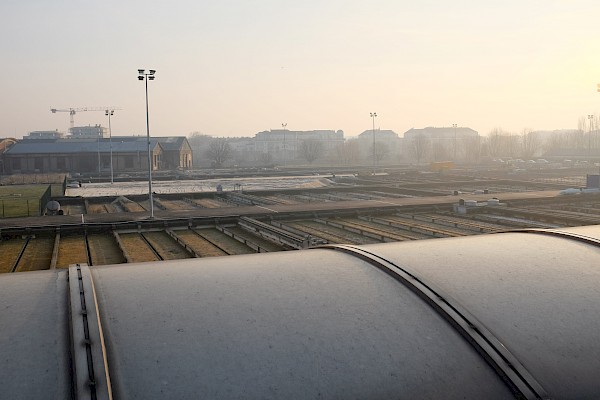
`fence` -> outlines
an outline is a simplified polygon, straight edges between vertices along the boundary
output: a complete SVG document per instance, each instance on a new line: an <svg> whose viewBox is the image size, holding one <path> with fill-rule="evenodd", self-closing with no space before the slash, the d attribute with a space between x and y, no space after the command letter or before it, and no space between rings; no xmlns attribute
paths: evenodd
<svg viewBox="0 0 600 400"><path fill-rule="evenodd" d="M39 215L43 215L46 204L50 201L52 196L51 189L51 185L49 185L40 198L39 203Z"/></svg>
<svg viewBox="0 0 600 400"><path fill-rule="evenodd" d="M43 208L46 203L44 203L38 198L25 199L21 198L8 199L0 199L0 217L4 218L9 217L17 217L38 216L43 213Z"/></svg>
<svg viewBox="0 0 600 400"><path fill-rule="evenodd" d="M8 196L4 196L0 198L0 218L38 216L43 215L46 205L51 199L51 187L49 184L42 194L38 197L31 197L31 194L26 194L27 198L18 193L12 194Z"/></svg>

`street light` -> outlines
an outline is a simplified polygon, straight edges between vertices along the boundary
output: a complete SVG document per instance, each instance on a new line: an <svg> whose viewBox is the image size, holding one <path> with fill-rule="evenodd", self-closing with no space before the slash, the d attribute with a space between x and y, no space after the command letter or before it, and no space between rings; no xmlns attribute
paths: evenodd
<svg viewBox="0 0 600 400"><path fill-rule="evenodd" d="M377 113L375 112L371 112L370 115L372 119L372 123L373 149L373 175L375 175L376 168L375 148L375 117L377 117Z"/></svg>
<svg viewBox="0 0 600 400"><path fill-rule="evenodd" d="M98 130L97 145L97 150L98 170L98 178L100 178L101 174L101 165L100 146L100 138L102 137L102 133L103 133L101 128L100 126Z"/></svg>
<svg viewBox="0 0 600 400"><path fill-rule="evenodd" d="M456 162L457 150L457 139L456 132L457 124L455 123L451 125L454 129L454 162Z"/></svg>
<svg viewBox="0 0 600 400"><path fill-rule="evenodd" d="M592 126L594 115L590 114L587 115L587 116L589 120L589 124L590 126L589 130L588 147L588 153L591 158L591 146Z"/></svg>
<svg viewBox="0 0 600 400"><path fill-rule="evenodd" d="M114 113L114 109L108 109L106 110L105 111L105 115L108 116L109 128L109 133L110 155L110 166L111 180L111 184L115 183L114 182L113 163L113 159L112 138L111 121L111 117Z"/></svg>
<svg viewBox="0 0 600 400"><path fill-rule="evenodd" d="M152 191L152 160L150 143L149 122L148 90L148 80L154 80L155 76L154 75L156 71L151 69L146 74L144 69L138 69L138 80L145 81L146 108L146 116L147 136L148 158L148 179L149 195L150 211L151 213L150 218L153 219L154 217L153 194Z"/></svg>
<svg viewBox="0 0 600 400"><path fill-rule="evenodd" d="M283 133L283 154L284 168L286 165L286 159L287 161L286 152L286 131L287 123L282 123Z"/></svg>
<svg viewBox="0 0 600 400"><path fill-rule="evenodd" d="M598 163L598 188L600 188L600 160ZM597 85L597 91L600 92L600 83L598 84ZM597 145L598 147L598 141L596 141ZM598 131L596 135L597 137L598 135Z"/></svg>

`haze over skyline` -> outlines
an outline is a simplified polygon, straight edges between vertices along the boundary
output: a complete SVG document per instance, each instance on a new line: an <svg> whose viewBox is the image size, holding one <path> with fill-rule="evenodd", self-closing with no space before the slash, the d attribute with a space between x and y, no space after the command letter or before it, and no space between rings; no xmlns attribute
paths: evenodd
<svg viewBox="0 0 600 400"><path fill-rule="evenodd" d="M26 2L7 0L0 4L1 59L0 137L22 136L33 130L68 130L69 113L51 114L50 108L113 106L123 108L112 117L113 136L146 133L144 83L137 80L137 68L156 69L156 81L149 82L151 135L186 135L195 131L216 136L251 136L262 130L279 129L284 122L290 130L341 129L350 137L372 128L369 112L377 112L376 127L402 133L413 127L465 125L484 135L497 126L509 131L576 128L578 117L600 113L600 94L595 91L600 78L600 3L592 0L509 0L495 4L478 1L377 1L307 0L300 2L268 0L244 1L119 1L90 2L33 0ZM75 115L75 125L108 124L103 112L83 112Z"/></svg>

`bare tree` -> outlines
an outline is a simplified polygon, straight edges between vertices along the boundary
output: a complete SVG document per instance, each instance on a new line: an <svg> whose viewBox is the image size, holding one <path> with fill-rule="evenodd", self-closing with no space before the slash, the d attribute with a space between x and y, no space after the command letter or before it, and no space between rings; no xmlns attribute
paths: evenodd
<svg viewBox="0 0 600 400"><path fill-rule="evenodd" d="M514 135L499 128L495 128L489 133L486 143L489 157L513 157L517 154L519 147L519 135Z"/></svg>
<svg viewBox="0 0 600 400"><path fill-rule="evenodd" d="M259 159L260 163L266 166L272 164L273 160L273 157L271 153L269 152L264 152L260 154Z"/></svg>
<svg viewBox="0 0 600 400"><path fill-rule="evenodd" d="M232 153L231 148L229 144L225 138L214 138L209 144L208 148L206 152L207 157L212 161L215 168L220 168L226 160L230 158Z"/></svg>
<svg viewBox="0 0 600 400"><path fill-rule="evenodd" d="M439 140L433 143L432 142L431 150L434 162L435 161L441 161L448 160L449 158L448 151L444 144L440 143Z"/></svg>
<svg viewBox="0 0 600 400"><path fill-rule="evenodd" d="M301 157L305 159L311 164L317 159L323 155L324 151L323 143L318 140L308 139L310 140L305 140L301 142L299 150Z"/></svg>
<svg viewBox="0 0 600 400"><path fill-rule="evenodd" d="M597 149L600 145L599 137L600 117L598 116L592 116L592 120L587 117L580 117L578 121L578 132L581 132L578 136L577 145L576 149L587 149L589 155L593 154L591 149Z"/></svg>
<svg viewBox="0 0 600 400"><path fill-rule="evenodd" d="M390 148L389 147L386 143L380 142L375 142L371 149L371 156L374 157L376 164L378 165L380 164L382 160L386 158L390 152Z"/></svg>
<svg viewBox="0 0 600 400"><path fill-rule="evenodd" d="M335 151L336 157L341 164L350 165L355 164L359 161L360 155L360 146L358 140L348 140L336 147Z"/></svg>
<svg viewBox="0 0 600 400"><path fill-rule="evenodd" d="M551 152L556 150L566 148L566 133L554 132L546 141L544 147L544 152Z"/></svg>
<svg viewBox="0 0 600 400"><path fill-rule="evenodd" d="M577 130L570 135L570 147L577 149L583 149L587 147L586 132L588 131L587 126L587 119L584 115L578 119Z"/></svg>
<svg viewBox="0 0 600 400"><path fill-rule="evenodd" d="M412 139L411 148L412 153L418 165L425 156L429 153L430 143L429 139L422 134L419 134Z"/></svg>
<svg viewBox="0 0 600 400"><path fill-rule="evenodd" d="M504 136L506 136L505 132L500 128L494 128L488 136L487 141L487 147L489 156L494 157L498 157L504 154Z"/></svg>
<svg viewBox="0 0 600 400"><path fill-rule="evenodd" d="M531 131L531 129L523 129L521 136L521 154L522 158L527 159L533 158L538 151L540 150L541 144L539 137L536 133Z"/></svg>
<svg viewBox="0 0 600 400"><path fill-rule="evenodd" d="M475 137L471 137L463 139L464 158L466 162L471 163L478 163L480 160L482 147L480 137L479 136Z"/></svg>

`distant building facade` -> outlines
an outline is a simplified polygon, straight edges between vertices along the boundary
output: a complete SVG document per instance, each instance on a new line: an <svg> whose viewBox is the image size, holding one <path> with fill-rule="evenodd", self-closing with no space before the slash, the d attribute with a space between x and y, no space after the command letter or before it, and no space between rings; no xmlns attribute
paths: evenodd
<svg viewBox="0 0 600 400"><path fill-rule="evenodd" d="M404 133L404 139L411 140L420 135L430 139L449 141L453 141L456 135L456 139L471 138L475 138L479 137L478 132L468 127L428 127L424 128L412 128Z"/></svg>
<svg viewBox="0 0 600 400"><path fill-rule="evenodd" d="M146 137L114 137L110 140L105 138L89 139L82 138L23 140L16 143L3 153L3 159L4 169L6 174L21 173L78 172L81 173L103 173L110 170L112 152L113 172L130 172L148 170L148 146ZM192 152L186 137L171 137L161 138L157 137L150 140L152 170L192 169Z"/></svg>
<svg viewBox="0 0 600 400"><path fill-rule="evenodd" d="M59 139L64 137L66 135L62 132L57 131L59 130L55 130L53 131L33 131L28 134L28 135L23 137L23 139L33 139L31 140L40 139Z"/></svg>
<svg viewBox="0 0 600 400"><path fill-rule="evenodd" d="M108 129L99 125L90 126L74 127L69 129L69 136L72 138L109 138L109 133Z"/></svg>
<svg viewBox="0 0 600 400"><path fill-rule="evenodd" d="M427 159L431 161L463 161L472 158L474 151L480 151L472 148L479 148L480 136L478 132L469 127L438 127L412 128L404 133L404 147L407 157L423 161Z"/></svg>
<svg viewBox="0 0 600 400"><path fill-rule="evenodd" d="M157 137L151 138L151 147L153 147L155 141L160 147L160 152L153 156L157 158L153 162L153 168L157 170L173 170L182 169L184 170L191 169L193 165L193 151L186 137L180 136L169 136L167 137ZM116 136L112 138L113 148L116 146L127 146L126 143L137 143L129 146L142 146L147 149L147 137L143 136Z"/></svg>
<svg viewBox="0 0 600 400"><path fill-rule="evenodd" d="M396 162L401 158L403 141L396 132L391 130L379 129L373 130L366 130L359 134L358 137L362 154L361 155L364 160L373 159L373 154L374 144L376 153L381 153L375 157L382 163L391 163Z"/></svg>
<svg viewBox="0 0 600 400"><path fill-rule="evenodd" d="M0 174L5 174L5 166L4 155L7 150L13 145L17 142L17 140L13 138L0 138Z"/></svg>
<svg viewBox="0 0 600 400"><path fill-rule="evenodd" d="M300 147L304 141L318 141L323 147L323 153L325 157L333 153L336 148L344 143L344 132L341 130L323 130L301 131L293 131L285 129L275 129L277 130L264 131L257 133L254 138L254 150L259 157L264 154L270 155L273 160L281 162L283 160L291 161L300 157Z"/></svg>
<svg viewBox="0 0 600 400"><path fill-rule="evenodd" d="M182 169L186 170L192 168L193 158L193 154L192 149L186 137L178 136L171 137L155 137L162 149L162 156L159 168L163 170L171 170ZM145 138L136 137L136 141L141 141L147 144L147 139Z"/></svg>
<svg viewBox="0 0 600 400"><path fill-rule="evenodd" d="M12 138L0 138L0 154L7 150L10 146L14 145L17 141L16 139Z"/></svg>

